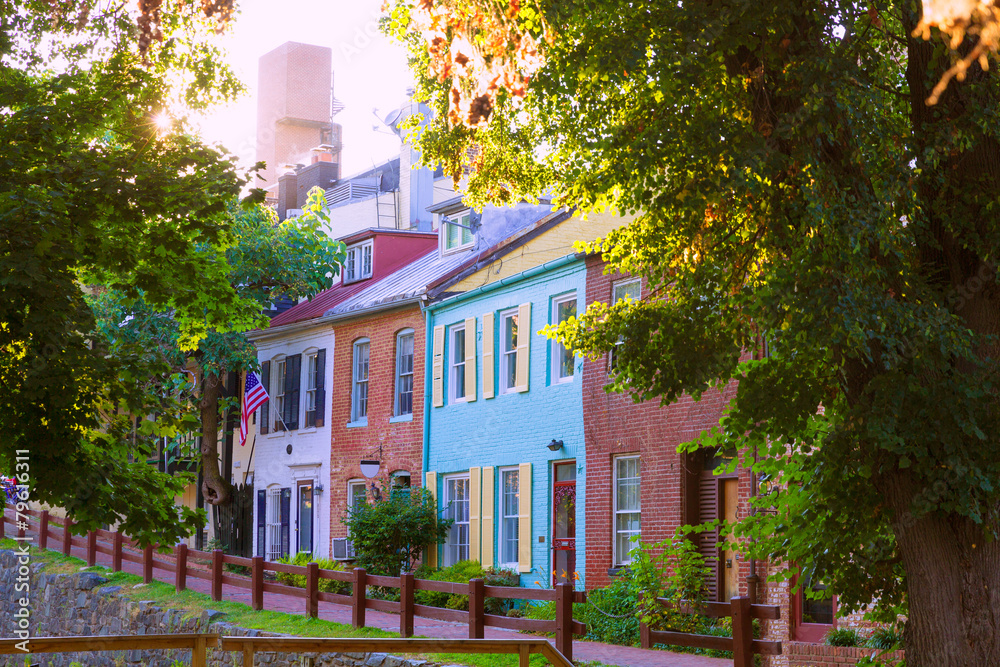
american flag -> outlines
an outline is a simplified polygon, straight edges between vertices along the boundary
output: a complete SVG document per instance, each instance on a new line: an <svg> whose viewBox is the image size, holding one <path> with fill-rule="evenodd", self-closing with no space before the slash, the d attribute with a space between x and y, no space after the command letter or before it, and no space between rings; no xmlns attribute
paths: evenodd
<svg viewBox="0 0 1000 667"><path fill-rule="evenodd" d="M256 372L249 371L246 378L245 389L242 400L241 409L240 446L245 445L245 441L249 430L249 419L251 414L270 398L262 385Z"/></svg>

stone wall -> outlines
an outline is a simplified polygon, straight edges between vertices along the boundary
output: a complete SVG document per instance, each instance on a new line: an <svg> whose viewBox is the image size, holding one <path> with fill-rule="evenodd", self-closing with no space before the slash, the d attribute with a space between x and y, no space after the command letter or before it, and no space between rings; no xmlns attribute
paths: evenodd
<svg viewBox="0 0 1000 667"><path fill-rule="evenodd" d="M149 602L133 601L121 595L119 586L107 586L107 579L94 573L49 574L36 564L31 575L31 637L90 635L144 635L210 632L222 635L267 637L281 635L238 627L224 621L224 614L209 610L196 617L186 618L183 611L155 607ZM136 650L81 653L34 654L28 664L49 667L67 667L74 662L90 667L171 667L177 660L180 665L190 665L190 652L185 650ZM437 663L399 658L380 653L310 654L256 653L255 664L271 667L298 667L303 664L319 667L436 667ZM0 595L3 602L0 617L0 637L15 637L17 601L23 594L14 591L18 559L12 550L0 551ZM242 658L236 653L210 649L208 664L213 667L242 665ZM25 655L0 656L0 666L24 667Z"/></svg>

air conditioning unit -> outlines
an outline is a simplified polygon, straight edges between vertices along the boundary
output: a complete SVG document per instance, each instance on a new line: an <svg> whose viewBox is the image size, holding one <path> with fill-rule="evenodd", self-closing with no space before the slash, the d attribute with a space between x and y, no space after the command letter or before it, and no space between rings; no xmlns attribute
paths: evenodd
<svg viewBox="0 0 1000 667"><path fill-rule="evenodd" d="M334 538L332 541L332 559L340 561L354 560L355 556L352 540L351 542L348 538Z"/></svg>

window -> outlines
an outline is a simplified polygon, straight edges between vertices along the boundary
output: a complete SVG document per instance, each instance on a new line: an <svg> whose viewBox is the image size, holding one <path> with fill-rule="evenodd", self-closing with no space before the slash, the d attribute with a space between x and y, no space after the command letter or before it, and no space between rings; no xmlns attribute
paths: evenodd
<svg viewBox="0 0 1000 667"><path fill-rule="evenodd" d="M354 343L353 363L352 404L351 420L353 423L360 422L367 422L368 384L369 374L369 342L367 339Z"/></svg>
<svg viewBox="0 0 1000 667"><path fill-rule="evenodd" d="M639 456L618 457L614 461L614 565L628 565L631 561L630 552L634 545L631 541L631 536L640 534L640 495Z"/></svg>
<svg viewBox="0 0 1000 667"><path fill-rule="evenodd" d="M575 371L575 355L555 340L552 344L552 383L572 381ZM558 298L553 303L553 314L552 318L553 324L558 324L576 316L576 308L577 302L575 294Z"/></svg>
<svg viewBox="0 0 1000 667"><path fill-rule="evenodd" d="M307 364L306 383L306 425L309 426L313 425L316 411L317 367L317 356L314 352L306 357Z"/></svg>
<svg viewBox="0 0 1000 667"><path fill-rule="evenodd" d="M519 472L517 468L501 470L501 514L500 537L501 547L500 562L504 567L517 568L519 560L519 504L520 500L519 477Z"/></svg>
<svg viewBox="0 0 1000 667"><path fill-rule="evenodd" d="M370 240L347 248L347 254L344 266L344 274L343 283L349 283L368 278L372 276L373 257L373 242Z"/></svg>
<svg viewBox="0 0 1000 667"><path fill-rule="evenodd" d="M282 549L283 527L287 526L287 518L282 511L283 507L283 489L275 487L268 490L267 505L267 551L266 560L276 561L288 554Z"/></svg>
<svg viewBox="0 0 1000 667"><path fill-rule="evenodd" d="M794 624L792 631L792 638L799 641L812 642L821 642L826 634L832 629L837 627L836 611L837 607L837 596L832 594L825 582L815 582L810 574L802 574L793 580L793 586L799 583L800 587L792 600L792 617ZM820 597L810 597L807 591Z"/></svg>
<svg viewBox="0 0 1000 667"><path fill-rule="evenodd" d="M444 489L445 493L445 518L453 520L444 548L444 565L449 566L469 558L470 532L470 480L468 476L453 476L445 479Z"/></svg>
<svg viewBox="0 0 1000 667"><path fill-rule="evenodd" d="M273 378L271 384L274 388L273 405L276 417L273 430L278 431L285 430L285 425L283 419L285 408L286 397L285 393L286 361L284 358L273 363Z"/></svg>
<svg viewBox="0 0 1000 667"><path fill-rule="evenodd" d="M627 298L633 301L639 301L641 297L641 279L634 278L614 284L612 294L612 306L622 300ZM614 370L616 366L615 355L615 350L609 353L609 371ZM615 347L623 345L624 337L620 337Z"/></svg>
<svg viewBox="0 0 1000 667"><path fill-rule="evenodd" d="M352 480L348 482L348 508L353 509L366 502L367 495L366 482L363 480Z"/></svg>
<svg viewBox="0 0 1000 667"><path fill-rule="evenodd" d="M396 382L394 416L410 415L413 411L414 347L414 335L412 331L404 331L397 335L396 348Z"/></svg>
<svg viewBox="0 0 1000 667"><path fill-rule="evenodd" d="M513 392L518 385L517 370L518 324L519 315L517 309L501 313L501 335L500 382L501 393Z"/></svg>
<svg viewBox="0 0 1000 667"><path fill-rule="evenodd" d="M442 232L444 240L444 250L449 251L461 249L472 245L474 237L471 227L471 211L466 212L452 216L442 218Z"/></svg>
<svg viewBox="0 0 1000 667"><path fill-rule="evenodd" d="M451 402L463 401L465 397L465 368L466 359L465 336L465 324L461 324L450 327L449 372L449 393Z"/></svg>

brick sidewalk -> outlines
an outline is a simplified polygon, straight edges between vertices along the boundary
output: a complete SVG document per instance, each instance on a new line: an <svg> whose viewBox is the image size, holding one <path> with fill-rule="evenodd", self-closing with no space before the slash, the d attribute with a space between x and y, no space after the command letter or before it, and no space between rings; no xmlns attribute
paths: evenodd
<svg viewBox="0 0 1000 667"><path fill-rule="evenodd" d="M575 662L595 661L622 667L732 667L730 660L621 646L576 640L573 647ZM414 621L414 635L435 638L468 638L468 625L415 616ZM264 609L294 614L305 614L305 599L265 591L263 595ZM399 615L368 609L365 615L366 626L399 632ZM320 601L319 606L319 617L325 620L351 625L351 607ZM223 599L250 605L250 590L223 584ZM210 594L211 581L187 576L187 588L201 593ZM486 638L507 638L521 636L515 631L487 626L485 633ZM154 566L154 579L173 584L174 574ZM123 560L122 566L124 571L142 576L142 564ZM111 555L97 552L97 564L111 568ZM86 549L73 545L72 555L86 561Z"/></svg>

